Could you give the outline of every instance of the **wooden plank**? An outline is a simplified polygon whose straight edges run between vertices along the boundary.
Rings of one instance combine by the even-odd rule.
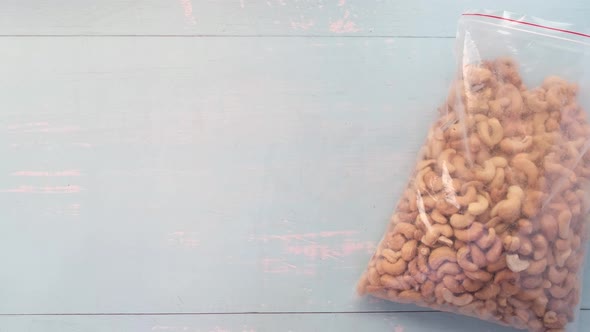
[[[456,23],[459,15],[467,8],[489,8],[489,2],[481,0],[476,1],[464,0],[457,1],[429,0],[405,1],[357,0],[269,0],[263,1],[241,0],[205,1],[183,0],[145,0],[141,1],[123,0],[106,0],[89,4],[83,1],[73,0],[36,1],[34,5],[29,2],[17,0],[4,0],[0,6],[0,35],[59,34],[88,34],[93,35],[114,34],[223,35],[307,35],[400,36],[423,36],[454,37]],[[500,0],[494,2],[494,8],[565,22],[570,22],[583,25],[590,13],[590,3],[582,0],[568,1],[546,1],[541,4],[533,0],[514,1]]]
[[[443,97],[452,71],[452,39],[261,38],[3,38],[0,56],[0,87],[3,91],[0,127],[0,203],[4,230],[0,233],[3,297],[10,301],[0,301],[1,313],[233,312],[419,310],[411,306],[356,299],[354,286],[383,230],[439,102]],[[583,306],[589,307],[587,288]]]
[[[8,331],[49,332],[125,332],[129,331],[146,332],[295,332],[331,331],[418,332],[444,331],[455,332],[512,332],[521,331],[467,317],[447,313],[433,312],[413,312],[411,313],[389,313],[323,314],[223,315],[154,316],[32,316],[0,317],[0,329]],[[570,332],[583,332],[590,322],[590,311],[581,311],[579,321],[571,325]]]

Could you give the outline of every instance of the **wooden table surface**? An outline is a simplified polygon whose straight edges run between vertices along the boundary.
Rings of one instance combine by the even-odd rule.
[[[0,5],[0,151],[4,157],[0,165],[1,270],[0,331],[40,332],[197,331],[398,331],[513,331],[489,323],[411,306],[357,298],[354,287],[385,227],[436,108],[442,100],[454,69],[453,46],[457,18],[464,9],[487,7],[486,1],[267,0],[53,0],[3,0]],[[590,10],[588,1],[501,1],[494,2],[494,7],[584,26]],[[590,323],[590,284],[585,284],[579,331]]]

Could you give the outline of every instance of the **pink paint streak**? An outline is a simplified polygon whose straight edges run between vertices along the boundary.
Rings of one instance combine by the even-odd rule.
[[[320,238],[325,238],[341,236],[351,236],[356,234],[359,232],[352,230],[341,230],[337,231],[326,231],[314,233],[287,234],[285,235],[264,235],[258,238],[258,239],[263,241],[278,240],[284,241],[301,240],[315,239]]]
[[[291,26],[291,28],[298,30],[309,30],[312,26],[313,28],[314,24],[313,20],[309,19],[310,20],[306,20],[302,18],[300,21],[292,21],[290,22]]]
[[[331,32],[338,33],[352,33],[360,31],[361,30],[357,27],[356,23],[351,20],[348,19],[350,15],[349,10],[346,10],[343,18],[331,23],[329,29]]]
[[[292,264],[290,264],[283,259],[265,258],[261,260],[262,269],[264,273],[280,274],[289,273],[295,273],[301,275],[305,275],[312,276],[316,274],[316,270],[315,267],[298,267]]]
[[[184,16],[188,19],[191,24],[196,24],[196,20],[193,14],[193,10],[192,1],[190,0],[180,0],[182,8],[183,8]]]
[[[346,4],[346,0],[339,0],[338,2],[338,6],[341,7],[345,5]]]
[[[36,177],[76,177],[81,176],[81,172],[78,170],[67,170],[63,171],[52,172],[44,171],[19,171],[11,173],[11,176],[15,176]]]
[[[357,252],[363,252],[372,253],[375,249],[375,244],[372,242],[356,242],[348,241],[336,247],[328,245],[318,244],[301,245],[287,246],[287,253],[294,255],[302,255],[312,259],[313,260],[318,259],[322,260],[329,259],[339,259],[343,257],[351,255]]]
[[[200,242],[197,238],[195,233],[191,232],[180,231],[176,231],[169,234],[167,240],[170,245],[177,247],[194,248],[198,246]]]
[[[40,187],[32,186],[25,186],[23,185],[15,188],[0,190],[0,192],[11,193],[21,193],[44,194],[60,194],[79,193],[82,189],[79,185],[56,186],[44,186]]]
[[[7,129],[12,130],[14,130],[26,128],[45,127],[50,125],[49,124],[48,122],[30,122],[28,123],[23,123],[11,124],[7,126]]]
[[[77,132],[83,130],[77,126],[71,126],[53,127],[47,122],[32,122],[30,123],[12,124],[7,126],[7,130],[16,131],[24,133],[62,133]]]

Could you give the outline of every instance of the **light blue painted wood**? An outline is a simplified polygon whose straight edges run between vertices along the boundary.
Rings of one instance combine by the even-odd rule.
[[[416,310],[417,307],[356,299],[354,285],[381,235],[419,147],[450,78],[452,40],[331,38],[322,41],[292,38],[220,39],[146,38],[89,39],[85,38],[4,38],[0,62],[0,77],[11,78],[2,81],[3,115],[0,121],[0,153],[11,157],[1,164],[0,209],[3,213],[4,231],[0,233],[1,259],[5,264],[0,280],[10,301],[0,301],[0,313],[301,311]]]
[[[334,38],[0,38],[0,83],[0,151],[5,157],[0,165],[0,208],[4,228],[0,235],[0,258],[4,264],[0,279],[4,301],[0,301],[0,313],[121,313],[190,312],[194,313],[424,310],[417,307],[355,298],[354,285],[381,234],[438,102],[442,99],[453,69],[452,39],[343,38],[339,36],[454,36],[456,18],[464,8],[486,7],[481,1],[260,1],[103,1],[91,4],[70,0],[27,2],[10,0],[0,3],[0,35],[136,34],[141,35],[329,36]],[[379,331],[473,331],[509,331],[472,319],[448,314],[418,313],[295,315],[99,316],[0,316],[0,331],[356,331],[368,329]],[[498,8],[583,24],[590,7],[581,1],[540,5],[529,1],[495,3]],[[586,283],[582,307],[590,309],[590,283]],[[587,310],[583,312],[582,325],[590,323]]]
[[[5,52],[0,55],[0,76],[12,78],[2,81],[4,115],[0,119],[0,151],[11,158],[1,164],[0,208],[6,228],[0,235],[1,254],[5,267],[0,279],[12,301],[0,301],[0,312],[145,312],[302,311],[359,310],[353,288],[380,236],[430,121],[414,121],[417,115],[432,119],[449,75],[451,40],[392,40],[260,38],[232,40],[167,38],[163,39],[7,38],[1,40]],[[448,54],[439,62],[429,61],[432,53]],[[362,304],[361,311],[393,307]],[[405,83],[410,79],[425,89],[415,89]],[[431,75],[413,75],[423,69]]]
[[[0,5],[0,34],[113,34],[250,35],[336,35],[373,36],[377,35],[398,36],[421,36],[454,37],[457,18],[466,9],[477,9],[486,8],[511,11],[554,20],[584,25],[590,13],[590,7],[586,1],[547,1],[523,0],[519,1],[501,0],[495,2],[462,0],[456,1],[434,0],[401,1],[367,0],[230,0],[209,1],[187,0],[144,0],[140,1],[122,0],[106,0],[93,2],[74,0],[36,1],[34,5],[27,1],[5,0]]]
[[[446,313],[432,312],[415,312],[411,313],[397,313],[373,314],[369,313],[355,314],[326,314],[230,315],[168,316],[96,316],[92,317],[66,316],[18,317],[0,317],[0,331],[52,332],[228,332],[318,332],[331,331],[354,332],[360,331],[383,332],[430,332],[434,331],[449,332],[510,332],[523,331],[508,328],[471,318]],[[571,326],[570,332],[584,332],[590,321],[590,311],[582,311],[579,326]]]

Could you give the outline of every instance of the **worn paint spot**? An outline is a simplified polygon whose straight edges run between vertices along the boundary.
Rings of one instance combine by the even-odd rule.
[[[80,170],[73,169],[75,170],[68,170],[52,172],[46,171],[17,171],[10,174],[12,176],[38,177],[76,177],[81,176]]]
[[[354,235],[358,233],[358,231],[352,230],[340,230],[336,231],[326,231],[306,233],[290,234],[282,234],[266,235],[258,236],[257,239],[264,241],[276,240],[287,241],[298,240],[303,241],[311,239],[324,238],[334,237],[341,236],[350,236]]]
[[[12,124],[7,126],[8,132],[33,133],[65,133],[82,131],[81,127],[75,126],[53,126],[47,122],[30,122],[32,123]]]
[[[329,29],[331,32],[338,33],[351,33],[360,31],[355,22],[349,19],[350,14],[349,10],[346,10],[343,18],[331,23]]]
[[[14,188],[0,190],[0,192],[9,193],[21,193],[44,194],[60,194],[77,193],[81,192],[82,189],[83,188],[77,185],[55,186],[33,186],[21,185],[21,186]]]
[[[314,26],[314,21],[310,19],[307,20],[303,18],[298,19],[297,21],[291,20],[291,23],[290,21],[291,28],[298,30],[308,30],[312,27]]]
[[[303,255],[313,260],[318,259],[322,260],[329,259],[333,259],[342,260],[339,258],[351,255],[351,254],[358,252],[372,253],[376,247],[374,242],[366,242],[346,241],[338,245],[317,244],[299,245],[292,245],[287,247],[287,253],[294,255]]]
[[[169,233],[167,239],[167,243],[173,247],[177,247],[194,248],[198,246],[200,242],[197,237],[196,233],[192,232],[180,231],[174,231],[176,232]]]
[[[192,1],[190,0],[180,0],[182,8],[183,8],[184,16],[188,19],[191,24],[196,24],[196,20],[193,14],[193,10]]]

